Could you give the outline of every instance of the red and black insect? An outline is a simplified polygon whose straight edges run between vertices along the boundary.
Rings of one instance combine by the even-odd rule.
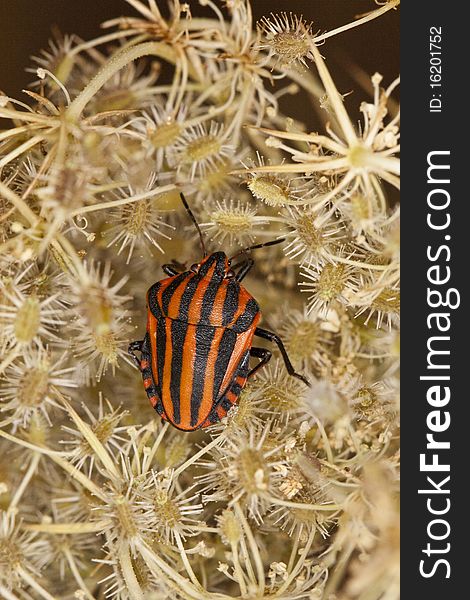
[[[147,293],[147,330],[144,339],[130,343],[129,352],[141,371],[146,392],[152,405],[162,418],[181,430],[191,431],[208,426],[222,419],[237,401],[247,380],[271,359],[271,352],[266,349],[252,346],[253,335],[276,343],[284,360],[288,373],[309,385],[308,380],[294,370],[281,339],[275,334],[257,326],[261,316],[258,303],[240,283],[255,263],[250,257],[232,266],[232,259],[254,249],[275,244],[283,240],[277,240],[253,246],[229,258],[222,252],[206,253],[202,233],[182,193],[181,200],[198,230],[204,255],[200,262],[191,266],[190,270],[181,273],[171,264],[163,265],[163,270],[169,277],[152,285]],[[249,367],[249,356],[261,359],[253,368]],[[136,350],[141,353],[140,361],[135,354]]]

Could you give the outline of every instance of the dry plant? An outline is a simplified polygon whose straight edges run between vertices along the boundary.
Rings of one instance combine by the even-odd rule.
[[[176,0],[127,0],[132,16],[106,21],[104,35],[86,42],[74,36],[57,37],[35,60],[34,81],[23,100],[0,96],[0,115],[6,127],[0,131],[0,331],[0,597],[7,599],[223,600],[231,598],[391,600],[398,598],[398,408],[399,210],[391,190],[399,187],[399,112],[393,95],[399,83],[373,73],[369,90],[356,89],[362,121],[349,115],[328,66],[328,38],[373,20],[397,8],[399,0],[371,4],[371,12],[325,33],[293,13],[271,14],[254,23],[249,0],[194,0],[191,7]],[[179,190],[185,192],[212,249],[233,249],[283,236],[284,243],[257,251],[256,270],[246,285],[258,299],[268,324],[282,335],[295,366],[311,378],[312,388],[289,376],[277,358],[246,386],[227,418],[207,430],[186,434],[163,424],[147,403],[140,376],[127,356],[127,344],[145,331],[145,290],[162,276],[160,265],[173,259],[190,264],[201,257],[197,236],[179,202]],[[317,123],[318,132],[288,115],[288,106],[298,96]],[[200,5],[213,16],[197,17]]]

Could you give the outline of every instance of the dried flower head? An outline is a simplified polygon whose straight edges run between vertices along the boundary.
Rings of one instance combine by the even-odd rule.
[[[319,313],[321,315],[326,315],[329,307],[337,303],[344,305],[348,304],[346,292],[348,288],[354,287],[354,269],[350,266],[340,263],[336,264],[328,263],[322,266],[311,265],[302,267],[302,274],[304,281],[300,284],[302,288],[301,291],[310,294],[308,305],[309,312]]]
[[[271,173],[255,173],[247,173],[245,183],[252,194],[254,198],[262,201],[269,206],[278,207],[288,205],[293,205],[301,203],[303,196],[310,192],[308,184],[303,180],[298,180],[283,174]],[[248,165],[255,165],[264,166],[265,162],[264,158],[257,152],[257,164],[253,161],[248,161]]]
[[[142,486],[142,496],[145,508],[145,514],[150,522],[154,523],[154,529],[161,540],[174,544],[176,538],[183,540],[188,536],[192,536],[197,534],[199,522],[194,517],[202,512],[203,507],[198,501],[198,495],[191,486],[181,492],[177,492],[177,482],[174,477],[174,472],[168,469],[158,473],[151,471],[147,480]]]
[[[185,129],[174,144],[174,152],[171,159],[172,165],[176,165],[180,171],[188,168],[191,181],[197,176],[204,176],[209,169],[214,169],[233,154],[233,147],[227,143],[223,125],[212,120],[208,129],[205,124],[199,124]]]
[[[125,204],[110,211],[112,225],[107,231],[105,236],[109,238],[108,247],[117,245],[119,254],[127,249],[126,265],[129,263],[136,247],[143,248],[145,244],[155,248],[163,254],[163,248],[157,240],[158,236],[169,241],[170,237],[167,232],[171,231],[172,227],[163,220],[162,215],[158,208],[158,198],[148,198],[136,203]],[[153,173],[147,184],[147,190],[151,189],[154,185],[156,177]],[[129,189],[130,195],[134,194],[133,190]],[[124,199],[127,194],[123,194]]]
[[[285,366],[278,360],[273,364],[269,365],[257,374],[256,381],[251,384],[250,390],[252,396],[251,403],[257,399],[265,408],[267,414],[278,415],[284,422],[297,415],[298,411],[303,409],[303,405],[302,398],[305,392],[306,385],[296,378],[286,377]]]
[[[269,496],[274,484],[275,480],[281,476],[281,469],[277,468],[282,464],[282,460],[276,454],[276,450],[283,444],[272,431],[272,424],[268,423],[263,427],[250,427],[245,431],[234,432],[234,437],[227,438],[223,447],[215,447],[212,451],[213,460],[201,463],[203,467],[209,472],[200,478],[203,488],[203,501],[218,501],[224,498],[230,497],[229,505],[236,504],[243,500],[243,504],[248,508],[249,513],[256,521],[260,522],[269,504]]]
[[[302,17],[291,13],[284,12],[279,14],[273,14],[272,12],[270,17],[263,17],[258,23],[258,28],[266,40],[260,43],[259,47],[263,49],[268,49],[274,56],[279,64],[283,66],[289,66],[296,62],[301,64],[307,66],[306,58],[311,58],[310,47],[313,39],[312,28],[312,23],[307,23]]]
[[[43,298],[39,297],[35,290],[30,288],[22,288],[7,280],[8,281],[0,281],[0,288],[2,292],[3,302],[0,306],[0,317],[2,321],[2,333],[1,342],[4,347],[15,346],[22,348],[41,345],[42,341],[59,341],[56,332],[59,325],[63,324],[64,308],[64,302],[57,294]]]
[[[397,284],[388,286],[380,282],[376,283],[372,277],[372,283],[370,283],[370,278],[362,277],[361,280],[362,286],[353,301],[359,308],[356,313],[357,316],[367,313],[366,324],[374,317],[376,327],[381,328],[384,321],[390,330],[393,321],[397,319],[400,311],[400,292]]]
[[[17,591],[30,586],[40,592],[45,592],[38,581],[41,570],[49,561],[50,545],[45,539],[32,532],[22,531],[20,524],[16,523],[14,512],[0,511],[0,584],[4,589]]]
[[[119,424],[125,419],[127,412],[113,407],[109,401],[100,394],[97,415],[95,416],[91,410],[84,403],[82,406],[92,432],[102,446],[112,453],[120,450],[123,444],[126,444],[128,440],[124,435],[129,427]],[[95,463],[95,455],[94,450],[90,443],[80,430],[77,430],[66,425],[62,430],[73,437],[61,441],[64,446],[71,455],[71,459],[78,469],[82,469],[84,465],[88,463],[88,473],[91,474]]]
[[[89,380],[95,377],[98,381],[109,366],[115,369],[119,359],[124,359],[130,362],[125,351],[126,334],[130,329],[126,305],[131,297],[118,294],[120,290],[127,281],[127,276],[123,276],[116,284],[110,285],[112,274],[109,262],[102,268],[97,264],[92,263],[89,268],[85,282],[70,280],[70,296],[74,318],[68,325],[75,354],[79,361],[79,368],[82,379]]]
[[[206,229],[211,238],[225,245],[233,245],[235,241],[240,245],[247,245],[253,242],[257,233],[263,230],[261,226],[267,222],[266,218],[258,215],[256,209],[252,206],[230,198],[228,201],[216,202],[216,208],[208,214],[209,220],[201,224],[201,227]]]
[[[302,311],[292,309],[280,324],[279,331],[288,351],[289,355],[295,364],[317,364],[321,362],[325,353],[327,353],[332,340],[324,321],[319,315],[309,313],[306,308]]]
[[[305,265],[316,264],[323,264],[328,261],[334,262],[343,234],[344,225],[329,211],[319,212],[287,206],[284,210],[282,218],[290,230],[286,235],[286,243],[284,247],[285,254],[292,260],[296,260]]]
[[[28,68],[27,71],[36,74],[38,66],[51,72],[62,84],[66,84],[71,74],[74,64],[74,55],[73,50],[78,41],[76,35],[63,35],[58,32],[54,34],[54,39],[49,39],[49,48],[41,50],[39,57],[34,55],[33,60],[37,65],[32,68]],[[46,80],[42,79],[33,83],[31,87],[37,87],[49,85],[51,89],[51,93],[57,92],[58,86],[56,82],[52,79]]]
[[[65,352],[59,355],[39,346],[24,351],[20,361],[12,363],[6,370],[4,381],[0,381],[0,413],[12,423],[15,429],[18,426],[26,427],[32,416],[39,410],[52,425],[48,412],[59,407],[52,391],[56,388],[62,390],[78,387],[73,377],[74,367],[65,366],[69,355]]]
[[[161,172],[168,162],[176,144],[185,128],[185,114],[186,110],[184,105],[181,106],[176,115],[173,107],[165,107],[158,104],[152,104],[149,108],[142,112],[142,119],[137,119],[133,121],[131,126],[139,135],[149,154],[154,155],[156,160],[155,165],[156,172]]]

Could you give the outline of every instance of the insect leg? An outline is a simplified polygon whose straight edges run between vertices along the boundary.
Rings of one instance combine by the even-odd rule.
[[[235,277],[236,282],[241,282],[249,272],[253,266],[254,264],[254,260],[252,259],[247,259],[249,260],[243,262],[238,265],[236,265],[236,267],[240,267]]]
[[[171,264],[164,264],[162,267],[162,269],[167,275],[172,276],[179,274],[179,271],[175,269],[175,266]]]
[[[252,347],[250,350],[250,356],[261,359],[259,363],[254,366],[248,373],[247,378],[249,378],[255,374],[258,370],[268,363],[272,356],[272,352],[264,348]]]
[[[141,362],[135,354],[135,351],[142,352],[142,348],[144,343],[144,340],[138,340],[131,343],[128,348],[128,352],[132,357],[137,367],[141,370]]]
[[[299,379],[303,382],[310,387],[311,385],[307,378],[300,374],[296,373],[296,372],[290,360],[286,350],[282,341],[278,335],[272,332],[265,330],[261,328],[257,327],[255,330],[255,335],[268,340],[277,344],[282,356],[287,370],[290,375],[295,377]]]

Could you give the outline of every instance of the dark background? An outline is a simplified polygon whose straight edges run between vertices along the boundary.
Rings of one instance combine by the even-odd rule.
[[[2,34],[0,38],[0,89],[8,95],[21,99],[27,99],[21,92],[35,76],[25,72],[25,68],[35,66],[29,56],[38,54],[41,49],[47,47],[53,25],[57,26],[62,33],[76,34],[86,41],[101,34],[100,23],[108,19],[120,16],[136,16],[134,9],[123,0],[39,0],[0,0],[0,20],[2,24]],[[346,99],[351,106],[356,108],[365,95],[351,76],[351,65],[357,65],[369,76],[378,71],[384,75],[384,84],[387,84],[397,76],[399,67],[399,11],[391,11],[378,19],[329,39],[322,48],[342,93],[357,90]],[[378,7],[372,0],[252,0],[255,20],[272,12],[291,11],[313,22],[313,30],[329,30],[353,20],[357,16]],[[203,15],[203,10],[195,0],[189,0],[193,16]],[[160,0],[158,5],[163,6],[165,0]],[[215,0],[219,6],[223,3]]]

